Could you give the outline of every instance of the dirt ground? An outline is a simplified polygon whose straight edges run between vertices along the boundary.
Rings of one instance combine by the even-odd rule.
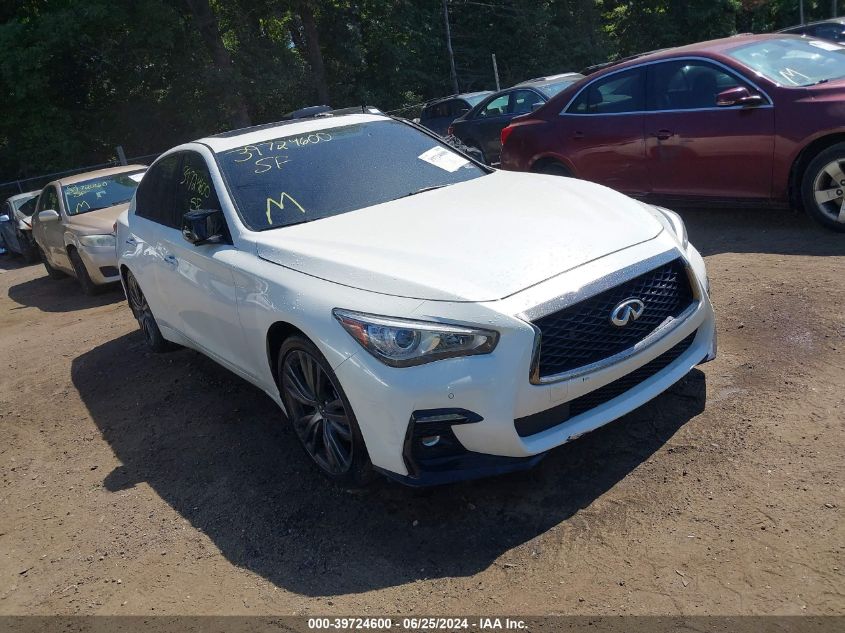
[[[349,492],[321,479],[307,461],[275,406],[265,395],[193,351],[149,355],[119,289],[93,299],[82,296],[73,280],[48,280],[41,265],[25,266],[8,256],[0,258],[0,540],[0,614],[534,614],[845,614],[845,477],[845,236],[824,231],[790,211],[683,211],[693,241],[707,257],[719,327],[719,359],[696,370],[673,389],[628,416],[554,452],[530,473],[421,491],[382,481],[361,492]]]

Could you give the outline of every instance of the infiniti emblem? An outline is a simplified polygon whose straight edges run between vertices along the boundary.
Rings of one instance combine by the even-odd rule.
[[[615,307],[611,313],[610,319],[613,324],[618,327],[625,327],[629,322],[638,320],[645,310],[645,304],[640,300],[633,297],[622,302]]]

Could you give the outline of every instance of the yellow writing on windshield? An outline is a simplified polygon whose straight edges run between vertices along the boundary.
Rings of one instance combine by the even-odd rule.
[[[291,196],[285,192],[282,192],[278,200],[268,197],[266,201],[266,216],[269,224],[273,225],[272,216],[272,212],[274,206],[281,210],[285,210],[285,199],[286,199],[299,209],[304,214],[306,213],[305,209]]]

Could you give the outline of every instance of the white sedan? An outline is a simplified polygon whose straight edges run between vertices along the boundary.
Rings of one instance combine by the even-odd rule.
[[[328,477],[348,483],[362,483],[374,469],[410,485],[434,484],[528,468],[551,449],[612,421],[658,395],[700,363],[715,357],[715,327],[703,259],[688,242],[682,220],[671,211],[646,205],[604,187],[574,179],[493,170],[476,163],[412,124],[377,115],[359,114],[291,121],[229,132],[176,147],[162,155],[148,171],[117,229],[119,268],[130,306],[151,348],[162,351],[176,344],[196,349],[265,391],[282,408],[311,459]]]

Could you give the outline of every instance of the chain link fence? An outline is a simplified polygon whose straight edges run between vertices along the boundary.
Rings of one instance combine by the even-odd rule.
[[[44,187],[47,183],[59,178],[89,171],[119,166],[123,164],[149,164],[159,156],[161,152],[124,159],[125,163],[119,159],[92,165],[83,166],[63,171],[50,173],[32,177],[14,180],[0,183],[0,202],[13,195],[30,191],[37,191]]]

